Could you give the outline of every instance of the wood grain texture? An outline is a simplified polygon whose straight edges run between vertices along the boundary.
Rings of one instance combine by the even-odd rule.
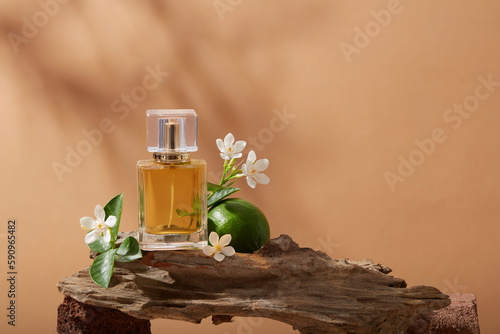
[[[140,319],[166,318],[198,323],[210,315],[215,324],[230,321],[233,316],[250,317],[265,317],[290,324],[302,334],[323,333],[393,333],[404,332],[413,320],[421,314],[445,307],[450,304],[449,298],[434,287],[418,286],[407,288],[404,280],[387,275],[391,271],[388,267],[374,263],[370,260],[352,261],[345,259],[332,259],[324,253],[307,248],[300,248],[289,236],[284,235],[269,241],[263,248],[252,254],[236,254],[219,263],[199,251],[171,251],[145,252],[142,262],[116,263],[114,275],[107,290],[93,283],[89,276],[88,268],[83,269],[72,276],[63,278],[58,286],[60,292],[86,304],[116,309]]]

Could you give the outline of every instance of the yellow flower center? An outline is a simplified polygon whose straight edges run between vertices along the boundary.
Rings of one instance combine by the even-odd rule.
[[[220,245],[216,245],[215,247],[215,251],[218,252],[222,251],[221,250],[221,246]]]
[[[104,228],[102,227],[104,226],[103,223],[99,223],[98,225],[98,229]]]

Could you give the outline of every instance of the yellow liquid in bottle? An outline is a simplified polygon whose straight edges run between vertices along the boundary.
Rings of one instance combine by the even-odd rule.
[[[173,234],[191,234],[201,230],[204,217],[206,213],[205,187],[206,183],[205,175],[206,167],[204,161],[194,160],[186,164],[165,164],[154,161],[140,162],[138,166],[139,179],[140,223],[146,233],[158,235]]]

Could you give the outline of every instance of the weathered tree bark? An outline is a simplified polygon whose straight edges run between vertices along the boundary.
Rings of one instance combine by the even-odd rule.
[[[82,270],[70,277],[65,277],[58,285],[60,292],[86,304],[115,309],[141,319],[166,318],[199,323],[203,318],[211,316],[215,324],[228,321],[234,316],[270,318],[290,324],[302,334],[323,333],[393,333],[404,332],[413,320],[421,314],[445,307],[450,304],[449,298],[434,287],[418,286],[407,288],[404,280],[387,275],[391,270],[370,260],[356,261],[332,259],[324,253],[307,248],[301,248],[285,234],[270,241],[262,248],[253,254],[236,254],[219,263],[199,251],[172,251],[144,252],[143,260],[130,263],[116,263],[114,275],[108,289],[101,288],[90,280],[88,268]]]

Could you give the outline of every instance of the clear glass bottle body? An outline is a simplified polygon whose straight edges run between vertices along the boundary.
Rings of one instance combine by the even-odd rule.
[[[207,231],[206,176],[207,166],[204,160],[194,159],[183,162],[164,162],[153,159],[139,161],[137,165],[138,179],[139,221],[139,242],[142,250],[200,249],[207,244]]]

